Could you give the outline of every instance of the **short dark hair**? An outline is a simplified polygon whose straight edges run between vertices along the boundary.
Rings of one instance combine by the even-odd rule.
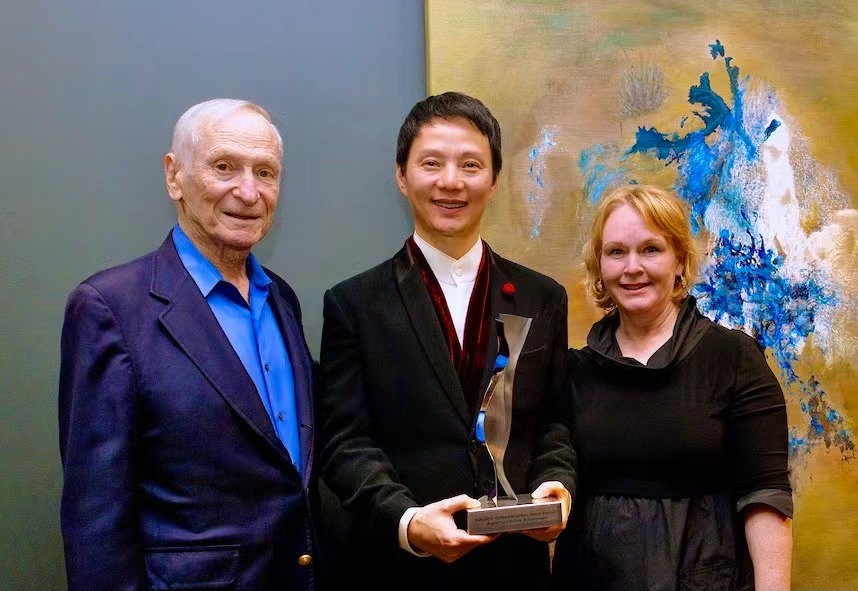
[[[501,134],[499,123],[486,106],[479,99],[457,92],[446,92],[441,94],[430,96],[414,105],[400,128],[397,142],[396,161],[400,171],[404,174],[412,145],[423,126],[435,119],[443,119],[448,120],[458,117],[464,118],[474,125],[488,140],[491,153],[493,181],[496,181],[502,166],[502,157]]]

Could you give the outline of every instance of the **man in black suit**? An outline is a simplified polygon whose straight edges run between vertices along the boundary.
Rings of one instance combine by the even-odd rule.
[[[567,427],[558,414],[567,340],[567,297],[564,288],[552,279],[498,256],[480,237],[481,218],[496,188],[501,165],[501,137],[498,123],[481,101],[452,91],[416,103],[398,132],[396,180],[412,211],[415,231],[395,257],[330,289],[324,296],[324,324],[320,359],[323,385],[320,398],[324,445],[321,457],[322,475],[352,517],[348,580],[382,588],[457,590],[544,589],[549,571],[549,544],[565,526],[575,485],[575,457]],[[478,447],[474,426],[498,350],[496,319],[503,313],[533,318],[515,373],[510,439],[503,467],[514,491],[562,500],[563,525],[543,529],[496,535],[471,535],[456,526],[453,514],[478,505]]]

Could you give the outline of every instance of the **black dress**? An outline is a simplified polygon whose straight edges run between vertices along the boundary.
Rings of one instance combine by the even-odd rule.
[[[570,421],[580,469],[578,494],[569,525],[556,543],[552,578],[554,589],[600,591],[728,591],[753,588],[753,573],[744,535],[742,511],[748,504],[765,503],[791,518],[792,501],[788,467],[787,420],[783,393],[756,341],[744,333],[718,326],[699,313],[691,295],[682,304],[672,338],[652,356],[647,365],[622,357],[615,340],[616,314],[607,316],[592,327],[585,349],[569,351]]]

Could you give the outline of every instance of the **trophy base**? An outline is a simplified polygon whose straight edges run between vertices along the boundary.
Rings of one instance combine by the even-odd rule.
[[[518,495],[518,499],[499,498],[496,506],[493,501],[481,499],[481,507],[466,510],[460,527],[473,535],[491,534],[544,528],[562,524],[562,505],[561,501],[550,499],[532,499],[529,494]]]

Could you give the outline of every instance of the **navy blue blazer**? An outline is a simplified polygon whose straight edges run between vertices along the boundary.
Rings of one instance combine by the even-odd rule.
[[[312,516],[316,506],[312,459],[313,455],[312,361],[304,337],[297,297],[284,280],[265,269],[272,280],[269,296],[292,362],[301,441],[300,476],[276,434],[253,383],[193,279],[185,269],[169,235],[159,249],[131,262],[98,273],[75,288],[68,300],[62,334],[59,394],[59,437],[64,476],[61,515],[69,590],[194,589],[313,589],[315,543]]]

